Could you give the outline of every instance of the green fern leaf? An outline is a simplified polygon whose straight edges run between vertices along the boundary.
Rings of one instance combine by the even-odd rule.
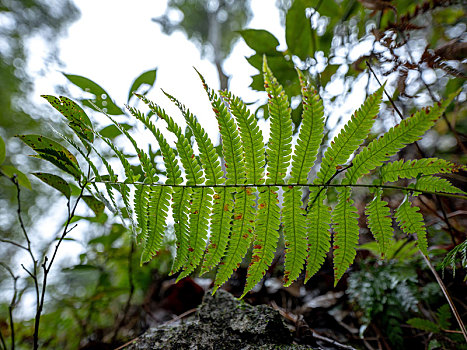
[[[193,134],[198,145],[200,153],[200,159],[204,167],[206,179],[206,185],[216,185],[224,183],[223,175],[218,156],[212,142],[203,128],[194,115],[181,103],[177,99],[165,92],[164,92],[166,96],[170,98],[180,110]]]
[[[271,123],[271,133],[266,152],[268,161],[267,168],[267,175],[266,184],[272,184],[284,183],[284,179],[291,156],[292,124],[288,99],[284,92],[282,87],[272,73],[267,65],[266,57],[263,58],[263,67],[264,83],[269,99],[268,107]],[[280,224],[280,211],[277,197],[278,187],[272,187],[260,190],[258,205],[258,213],[256,227],[256,238],[254,244],[253,256],[249,267],[247,279],[244,291],[244,295],[256,285],[262,278],[266,270],[272,261],[279,236],[278,231]],[[286,215],[291,213],[286,211]]]
[[[380,253],[382,258],[387,257],[393,245],[393,234],[392,221],[390,215],[390,210],[387,202],[381,199],[381,190],[378,189],[373,200],[367,205],[366,214],[368,217],[368,225],[379,246]]]
[[[451,173],[457,171],[463,167],[442,159],[432,158],[424,158],[422,159],[405,161],[401,159],[401,160],[385,164],[381,169],[380,173],[382,182],[394,182],[401,178],[411,179],[419,176],[420,175],[432,175],[442,173]]]
[[[297,142],[292,159],[292,164],[291,177],[288,183],[306,183],[308,174],[316,158],[323,137],[324,125],[324,115],[322,102],[317,93],[312,87],[308,85],[304,77],[301,72],[297,70],[301,86],[303,110],[302,121]],[[286,250],[285,259],[284,286],[289,286],[292,282],[298,278],[304,263],[307,256],[307,228],[305,215],[301,208],[301,189],[297,187],[286,188],[284,192],[284,204],[282,209]]]
[[[357,211],[353,204],[354,202],[350,197],[351,193],[351,189],[346,186],[338,196],[338,202],[332,213],[332,217],[334,232],[333,238],[334,250],[334,257],[333,261],[334,265],[334,285],[336,285],[347,269],[353,262],[356,255],[356,248],[358,243],[359,233],[358,219]]]
[[[193,191],[190,218],[190,225],[189,230],[190,234],[189,241],[189,249],[188,247],[189,254],[187,263],[184,269],[177,278],[178,281],[186,277],[194,271],[200,262],[206,245],[207,235],[209,223],[209,216],[211,212],[212,189],[208,187],[204,187],[202,188],[194,188]]]
[[[337,166],[344,164],[367,136],[379,111],[379,107],[382,99],[383,87],[378,90],[367,98],[361,108],[356,111],[352,117],[331,143],[330,147],[326,151],[323,158],[320,170],[317,175],[316,184],[325,184],[332,178],[335,173]]]
[[[268,105],[269,114],[271,122],[270,127],[270,139],[267,146],[266,152],[268,161],[267,168],[267,175],[266,184],[283,184],[287,169],[291,158],[292,149],[291,145],[292,137],[292,129],[291,110],[289,106],[288,99],[284,92],[283,88],[278,82],[267,65],[266,59],[264,56],[263,68],[264,82],[265,88],[269,98]]]
[[[316,90],[307,83],[302,73],[298,71],[302,94],[302,103],[303,107],[302,120],[297,142],[292,160],[292,166],[290,183],[297,183],[302,184],[306,183],[308,174],[316,159],[317,154],[324,135],[324,111],[322,102]]]
[[[149,204],[147,208],[148,214],[150,224],[148,228],[148,236],[145,241],[141,259],[141,264],[150,261],[155,254],[162,248],[162,242],[165,230],[168,207],[169,207],[169,201],[172,189],[171,187],[151,186],[149,188],[149,199],[148,197]]]
[[[240,133],[241,144],[243,144],[245,169],[246,173],[246,180],[247,184],[259,184],[263,183],[265,162],[263,136],[261,131],[257,123],[255,116],[251,114],[245,105],[242,100],[228,92],[219,92],[226,102],[232,114],[236,119]]]
[[[233,206],[232,189],[224,187],[216,191],[214,195],[214,202],[212,216],[210,242],[207,249],[200,274],[203,274],[217,265],[221,260],[225,253],[230,234],[232,215]]]
[[[412,318],[407,321],[407,325],[408,324],[413,327],[424,331],[436,333],[440,332],[440,329],[438,325],[431,321],[426,319],[416,318]]]
[[[326,151],[323,158],[320,169],[314,182],[315,185],[325,184],[333,179],[339,166],[347,161],[350,156],[358,147],[369,132],[379,111],[379,107],[382,98],[383,86],[374,93],[368,97],[360,109],[357,110],[341,131],[333,140],[330,146]],[[335,244],[341,251],[338,252],[334,259],[335,276],[341,277],[352,261],[348,262],[348,258],[355,255],[355,247],[347,245],[346,243],[355,241],[355,227],[357,227],[357,238],[356,242],[358,242],[358,225],[353,214],[354,210],[346,205],[339,203],[333,213],[335,225],[340,226],[336,231],[342,233],[338,240],[345,244]],[[316,230],[328,226],[329,220],[322,224],[318,223],[313,227],[313,237],[309,247],[309,254],[306,281],[313,276],[311,272],[315,273],[323,261],[326,253],[325,249],[328,239],[324,233],[317,233]],[[310,205],[316,206],[314,210],[309,208],[308,213],[308,222],[313,221],[318,211],[325,219],[326,217],[323,201],[324,197],[320,196],[323,191],[325,195],[328,189],[322,188],[317,191],[312,191],[313,196],[310,195]],[[347,194],[345,199],[350,201],[350,190],[346,189],[343,193]],[[343,266],[335,265],[344,262]],[[352,221],[356,221],[353,224],[348,221]],[[350,237],[345,237],[348,233]],[[340,200],[344,197],[339,196]]]
[[[326,191],[320,191],[319,187],[315,187],[310,190],[309,198],[316,200],[308,205],[308,214],[306,220],[308,231],[308,251],[306,272],[305,279],[305,283],[319,270],[324,262],[326,255],[330,248],[330,242],[331,238],[330,234],[331,214],[329,207],[323,204],[326,197]]]
[[[173,190],[173,201],[172,205],[174,224],[174,232],[176,236],[176,256],[174,259],[171,270],[171,275],[179,271],[186,263],[188,254],[190,233],[189,228],[189,212],[190,200],[192,193],[192,189],[185,187],[175,187]]]
[[[467,194],[467,193],[457,188],[451,184],[448,180],[441,178],[433,176],[424,176],[419,178],[416,183],[409,186],[411,188],[417,189],[422,191],[435,192],[451,193],[455,194],[458,193],[463,194]]]
[[[456,246],[450,251],[449,252],[443,260],[440,265],[440,267],[443,271],[443,275],[444,274],[444,270],[449,264],[453,270],[453,275],[455,278],[456,265],[457,261],[460,261],[461,265],[464,269],[467,269],[467,240],[464,241]],[[457,258],[457,254],[460,254],[461,258],[459,259]],[[467,279],[467,278],[463,280],[465,281]]]
[[[227,108],[217,94],[210,88],[209,88],[201,74],[198,72],[209,99],[218,122],[220,134],[222,138],[222,145],[226,171],[226,175],[227,179],[226,184],[245,184],[245,168],[243,160],[243,147],[235,121],[229,114]]]
[[[137,95],[144,103],[146,103],[153,113],[155,113],[158,117],[167,122],[167,127],[170,132],[174,133],[177,138],[176,145],[177,150],[186,173],[187,183],[188,186],[199,185],[204,185],[204,177],[203,172],[196,158],[195,157],[193,149],[189,140],[184,134],[181,129],[169,115],[160,107],[151,101],[148,100],[145,96]]]
[[[213,289],[213,293],[229,279],[233,272],[237,269],[245,255],[251,243],[254,227],[256,215],[255,207],[255,197],[251,188],[241,188],[235,193],[234,202],[235,202],[234,206],[233,223],[230,240],[229,239],[228,247],[222,262],[219,265],[215,281],[215,285]]]
[[[284,286],[289,286],[299,277],[307,256],[307,236],[306,219],[304,211],[301,207],[302,190],[298,187],[285,188],[284,195],[284,201],[282,210],[283,222],[283,230],[286,249],[284,267]]]
[[[426,255],[428,255],[427,247],[426,228],[425,228],[422,214],[419,212],[419,208],[412,206],[407,196],[406,197],[399,207],[397,209],[395,213],[395,217],[398,222],[400,227],[405,234],[410,235],[417,235],[417,243],[420,250]]]
[[[278,205],[277,193],[278,187],[269,187],[267,188],[262,188],[259,193],[258,204],[258,212],[255,224],[255,238],[252,256],[250,265],[248,269],[247,278],[242,297],[248,293],[262,278],[273,260],[279,237],[278,229],[280,224],[280,209]]]
[[[426,108],[419,111],[409,118],[404,119],[396,126],[392,128],[381,137],[373,141],[358,154],[357,154],[352,162],[353,166],[347,171],[346,176],[350,183],[354,183],[361,177],[382,164],[403,147],[420,139],[425,132],[432,127],[442,114],[447,106],[451,103],[453,96],[441,104],[437,104],[431,108]]]

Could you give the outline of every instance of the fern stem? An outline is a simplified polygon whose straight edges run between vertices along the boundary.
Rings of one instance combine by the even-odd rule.
[[[320,188],[333,187],[340,188],[338,187],[367,188],[377,188],[399,190],[424,194],[430,194],[462,199],[467,199],[467,195],[459,195],[448,193],[423,190],[401,186],[365,184],[303,184],[299,183],[286,185],[282,184],[231,184],[227,185],[223,184],[211,185],[195,185],[179,184],[175,185],[171,184],[153,183],[129,182],[94,181],[87,182],[90,184],[99,183],[119,185],[123,184],[130,185],[157,186],[165,187],[196,188],[220,188],[227,187],[231,188],[262,187],[282,187],[286,188],[290,186],[295,187],[318,187]]]
[[[424,259],[426,263],[432,272],[435,277],[435,278],[447,300],[450,307],[458,323],[464,337],[467,342],[467,331],[465,326],[449,294],[447,289],[442,280],[431,263],[427,256],[420,251],[420,253]]]

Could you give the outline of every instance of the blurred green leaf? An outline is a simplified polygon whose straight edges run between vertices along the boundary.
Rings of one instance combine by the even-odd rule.
[[[68,182],[59,176],[53,174],[47,173],[38,172],[31,174],[38,178],[45,183],[59,191],[69,199],[71,194],[71,190],[69,185]]]
[[[307,8],[311,6],[311,1],[307,0],[295,0],[286,15],[286,40],[288,49],[292,54],[297,56],[304,61],[308,57],[313,57],[316,45],[312,43],[316,38],[316,33],[312,33],[311,23],[305,12]]]
[[[278,40],[274,35],[269,32],[265,30],[249,29],[239,31],[239,32],[249,47],[256,51],[257,54],[264,54],[277,55],[276,47],[280,44]]]
[[[42,135],[15,135],[35,151],[39,154],[32,157],[34,157],[46,160],[78,179],[80,178],[79,164],[74,155],[60,144]]]
[[[66,97],[61,96],[58,98],[54,96],[48,95],[40,95],[44,98],[69,121],[68,125],[77,135],[80,139],[84,139],[92,143],[94,140],[94,134],[92,128],[92,124],[89,118],[84,111],[78,104]]]
[[[114,103],[108,94],[101,86],[89,79],[78,75],[64,74],[67,79],[72,83],[79,87],[84,91],[95,95],[95,99],[93,100],[84,99],[80,101],[89,108],[96,110],[94,104],[99,108],[106,111],[109,115],[120,115],[124,114],[122,110]]]
[[[26,175],[13,166],[9,165],[2,165],[1,167],[0,165],[0,170],[6,175],[11,178],[15,175],[16,175],[17,180],[19,185],[20,185],[30,190],[32,189],[30,182]]]
[[[5,143],[2,137],[0,135],[0,164],[2,164],[4,162],[6,154],[6,150]]]
[[[122,134],[122,132],[118,129],[116,125],[112,124],[108,126],[103,128],[99,133],[103,136],[111,139],[116,137]],[[124,124],[119,124],[123,129],[128,130],[132,128],[133,126],[128,124],[122,123]]]
[[[97,217],[104,211],[105,207],[104,203],[101,202],[101,201],[90,195],[87,195],[82,197],[85,202],[94,213],[96,216]]]
[[[149,89],[141,95],[146,95],[148,92],[154,85],[156,78],[157,69],[153,69],[145,72],[140,75],[140,76],[136,78],[131,87],[129,92],[128,101],[128,103],[133,95],[133,92],[135,92],[144,84],[149,85]]]

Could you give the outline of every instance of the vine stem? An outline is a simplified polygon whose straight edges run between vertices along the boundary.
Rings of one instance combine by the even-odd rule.
[[[412,188],[401,186],[385,185],[363,184],[309,184],[307,183],[303,184],[299,183],[291,184],[250,184],[233,184],[225,185],[221,184],[213,185],[207,185],[169,184],[153,183],[131,182],[105,181],[89,181],[88,184],[95,184],[99,183],[115,185],[133,185],[154,186],[180,188],[235,188],[258,187],[258,188],[265,187],[337,187],[335,188],[344,187],[379,188],[400,190],[425,194],[439,195],[449,197],[463,199],[467,199],[467,195],[458,195],[449,193],[429,191]]]
[[[422,252],[420,252],[426,263],[435,277],[435,278],[441,289],[448,302],[449,305],[458,323],[462,333],[467,343],[467,331],[465,326],[449,294],[447,289],[439,275],[430,261]]]

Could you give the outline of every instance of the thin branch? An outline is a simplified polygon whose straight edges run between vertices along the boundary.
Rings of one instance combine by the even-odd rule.
[[[4,350],[8,350],[7,349],[3,336],[1,332],[1,329],[0,331],[0,341]]]
[[[16,242],[9,240],[0,238],[0,242],[7,243],[11,244],[19,248],[23,249],[27,251],[28,249],[28,248]]]
[[[70,229],[68,228],[74,216],[77,207],[79,202],[83,196],[86,187],[88,183],[86,179],[81,186],[81,190],[76,200],[72,210],[68,211],[69,215],[62,233],[61,237],[56,245],[50,261],[48,263],[48,257],[46,256],[44,257],[44,261],[41,265],[43,269],[43,280],[40,301],[38,305],[35,320],[34,333],[33,337],[34,345],[34,350],[38,350],[38,339],[40,320],[41,314],[43,309],[47,284],[47,279],[53,263],[55,260],[59,247],[69,231],[71,231],[76,225]],[[69,210],[71,200],[69,199],[67,205]],[[90,169],[88,169],[88,176],[89,178]]]
[[[454,315],[464,337],[467,343],[467,331],[459,314],[449,294],[447,289],[442,280],[436,271],[434,267],[426,256],[420,251],[420,253],[433,274],[447,300],[450,307]]]
[[[18,293],[17,284],[18,276],[15,276],[13,272],[9,267],[9,266],[5,264],[0,262],[0,266],[7,270],[13,280],[13,295],[8,308],[9,312],[10,329],[11,339],[11,350],[15,350],[15,331],[13,315],[13,311],[17,304],[17,297]],[[6,347],[2,336],[2,341],[5,348],[6,350]]]

